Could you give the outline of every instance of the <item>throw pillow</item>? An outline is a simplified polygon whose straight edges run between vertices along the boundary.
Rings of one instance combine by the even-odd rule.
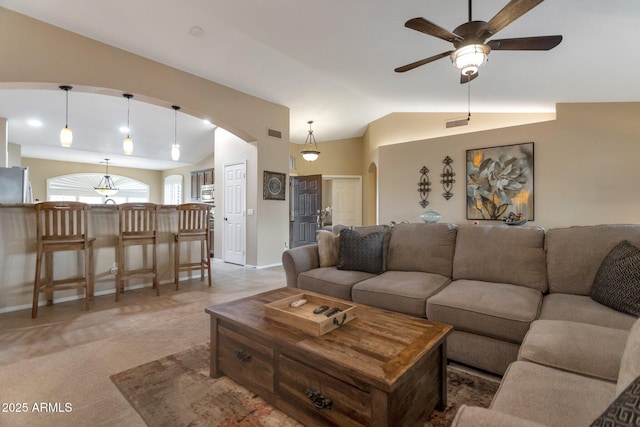
[[[337,265],[339,252],[339,235],[327,230],[318,230],[316,233],[316,239],[318,243],[318,248],[320,267],[329,267]]]
[[[613,427],[640,426],[640,375],[622,392],[604,412],[601,416],[596,419],[591,425],[591,427],[602,427],[609,426]]]
[[[339,254],[339,258],[337,268],[341,270],[350,270],[361,271],[375,274],[379,274],[383,272],[383,247],[385,236],[385,232],[374,232],[363,236],[355,230],[345,229],[340,231]]]
[[[601,263],[591,288],[590,295],[593,300],[619,311],[638,317],[640,316],[640,250],[625,239],[612,249]]]

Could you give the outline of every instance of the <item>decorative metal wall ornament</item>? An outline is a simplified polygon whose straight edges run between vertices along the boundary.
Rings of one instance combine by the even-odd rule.
[[[429,205],[429,201],[427,200],[431,191],[431,183],[428,176],[429,170],[425,165],[420,170],[421,175],[420,180],[418,184],[418,191],[420,194],[421,199],[419,202],[420,206],[424,208]]]
[[[448,200],[453,196],[453,193],[451,192],[452,184],[456,182],[453,178],[455,175],[451,166],[451,164],[454,161],[447,155],[443,161],[444,165],[442,174],[440,175],[442,179],[441,182],[445,191],[446,192],[442,194],[445,199]]]

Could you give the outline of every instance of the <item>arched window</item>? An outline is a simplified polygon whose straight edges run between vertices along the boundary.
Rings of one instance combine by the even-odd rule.
[[[91,204],[101,204],[111,200],[117,204],[129,202],[149,202],[149,185],[127,177],[115,175],[110,175],[118,189],[117,193],[109,197],[102,196],[94,190],[99,184],[104,175],[91,173],[89,174],[73,174],[60,176],[47,179],[47,200],[52,201],[78,201]]]
[[[183,190],[182,192],[183,176],[181,175],[170,175],[165,178],[164,183],[164,204],[169,205],[176,205],[181,204],[183,199],[182,196]]]

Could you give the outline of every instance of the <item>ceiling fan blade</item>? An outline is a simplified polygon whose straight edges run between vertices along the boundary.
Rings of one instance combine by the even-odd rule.
[[[466,75],[461,73],[460,84],[463,84],[468,83],[478,77],[479,73],[480,72],[477,72],[471,75]]]
[[[434,61],[445,57],[450,55],[454,51],[444,52],[412,63],[396,68],[395,71],[399,73],[408,71],[418,67]]]
[[[478,35],[483,38],[483,40],[493,35],[541,3],[544,0],[511,0],[507,5],[494,16],[480,32]]]
[[[405,24],[405,27],[448,41],[452,43],[455,41],[463,41],[463,38],[421,17],[408,20]]]
[[[516,38],[492,40],[486,44],[493,50],[550,50],[557,46],[562,40],[562,35],[554,35],[552,36],[542,36],[534,37]]]

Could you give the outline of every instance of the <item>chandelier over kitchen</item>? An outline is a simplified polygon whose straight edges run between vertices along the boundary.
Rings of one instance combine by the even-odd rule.
[[[108,165],[109,159],[105,157],[106,169],[105,174],[98,184],[94,189],[97,193],[103,196],[108,197],[116,194],[119,190],[115,184],[115,183],[109,174],[108,169]]]

